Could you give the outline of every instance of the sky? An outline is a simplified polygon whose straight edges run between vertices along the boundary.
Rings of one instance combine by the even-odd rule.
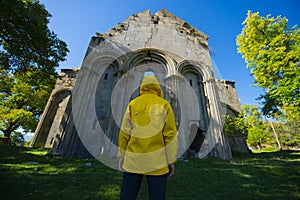
[[[242,23],[245,19],[248,11],[259,12],[262,17],[270,14],[275,17],[279,15],[287,18],[289,27],[300,24],[300,0],[110,0],[106,1],[100,0],[40,0],[52,16],[50,19],[49,28],[57,34],[59,38],[66,42],[70,51],[66,61],[60,63],[58,70],[63,69],[80,67],[92,36],[97,32],[104,33],[115,26],[118,22],[122,22],[132,15],[147,10],[154,14],[163,8],[167,10],[209,36],[208,44],[214,51],[212,58],[218,68],[223,79],[237,82],[235,85],[241,105],[246,104],[258,104],[257,98],[263,91],[259,88],[252,86],[254,82],[253,76],[250,75],[250,70],[246,68],[246,63],[240,54],[238,54],[235,40],[237,35],[240,34],[243,27]]]

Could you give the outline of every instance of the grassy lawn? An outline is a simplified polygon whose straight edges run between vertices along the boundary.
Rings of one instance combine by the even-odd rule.
[[[300,152],[290,151],[282,151],[278,152],[257,152],[250,155],[236,155],[232,161],[224,161],[211,158],[201,160],[197,159],[192,159],[187,162],[176,162],[176,174],[172,178],[168,180],[167,199],[181,200],[220,199],[300,199]],[[11,199],[81,199],[94,199],[113,200],[119,198],[121,178],[121,173],[105,166],[96,160],[85,160],[69,159],[58,157],[51,158],[48,154],[46,150],[38,149],[20,148],[0,145],[0,191],[2,200]],[[144,181],[138,199],[148,199],[146,184]],[[85,163],[92,163],[92,166],[86,166]]]

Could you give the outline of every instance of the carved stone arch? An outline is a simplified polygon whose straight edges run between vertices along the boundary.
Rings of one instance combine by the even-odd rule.
[[[93,68],[97,67],[101,67],[100,77],[98,77],[98,82],[96,83],[95,100],[95,111],[98,122],[104,133],[107,137],[111,141],[116,144],[117,140],[117,134],[118,130],[112,115],[111,106],[111,99],[114,88],[117,82],[119,77],[122,73],[120,70],[120,65],[121,61],[120,60],[121,56],[119,57],[109,55],[105,57],[103,56],[97,60],[94,64]]]
[[[55,119],[60,112],[60,105],[61,103],[68,104],[70,96],[71,96],[71,89],[69,88],[64,88],[57,91],[54,91],[51,95],[48,101],[44,110],[44,112],[36,129],[35,134],[32,140],[31,145],[31,146],[36,147],[42,147],[47,146],[47,138],[49,138],[50,132],[52,128],[52,125]],[[52,142],[51,140],[49,143]]]
[[[203,94],[204,94],[207,107],[207,112],[209,117],[211,117],[211,110],[212,110],[211,106],[217,106],[218,107],[216,100],[219,101],[219,98],[217,92],[217,88],[215,84],[215,79],[214,74],[211,67],[209,66],[205,66],[202,64],[194,60],[184,60],[180,62],[179,62],[177,66],[178,73],[183,75],[188,72],[197,74],[199,78],[199,84],[203,85]],[[215,102],[212,105],[211,102]]]
[[[104,70],[103,68],[103,73],[101,73],[97,83],[96,84],[95,102],[96,104],[95,106],[98,119],[100,121],[107,118],[108,113],[110,108],[110,101],[113,89],[118,79],[119,65],[116,59],[112,62],[107,66],[106,65]]]
[[[126,67],[127,65],[128,69],[130,69],[141,66],[142,67],[143,67],[145,71],[149,70],[154,72],[156,74],[164,74],[164,77],[170,76],[170,75],[175,73],[175,63],[174,59],[165,52],[161,50],[152,48],[143,48],[135,51],[132,54],[127,61]],[[156,67],[150,69],[151,65],[152,64],[157,65],[158,68],[154,68]]]
[[[193,62],[185,60],[178,64],[178,73],[182,75],[193,89],[196,96],[198,100],[198,106],[200,117],[198,121],[195,121],[191,119],[187,121],[189,131],[191,135],[189,141],[193,141],[190,146],[188,152],[190,156],[196,156],[200,152],[200,148],[205,138],[203,138],[207,131],[209,126],[209,108],[207,96],[205,90],[205,86],[203,82],[204,76],[207,76],[206,72],[200,66],[197,62]]]
[[[101,127],[106,130],[108,126],[108,121],[111,116],[110,105],[110,101],[112,93],[114,86],[118,80],[118,77],[120,73],[120,69],[121,57],[118,53],[110,52],[100,52],[94,51],[95,56],[90,53],[91,58],[84,63],[82,68],[86,67],[92,70],[92,72],[88,72],[90,76],[85,77],[91,77],[90,84],[95,86],[95,105],[96,115]],[[88,64],[89,66],[85,66]]]
[[[116,72],[118,71],[121,64],[121,59],[120,61],[121,55],[115,54],[111,52],[94,52],[94,54],[92,56],[90,52],[90,58],[87,58],[83,64],[82,63],[81,71],[83,71],[87,69],[91,70],[92,68],[93,72],[91,73],[96,73],[95,75],[99,74],[103,74],[103,71],[106,70],[107,67],[112,66],[116,69],[115,73]]]
[[[216,82],[217,82],[214,76],[214,73],[211,66],[204,66],[197,62],[192,60],[186,60],[179,63],[177,68],[179,72],[196,72],[201,73],[203,77],[202,82],[205,98],[206,103],[207,117],[204,117],[208,120],[205,122],[206,126],[205,131],[207,131],[205,135],[206,135],[206,147],[204,146],[201,147],[200,152],[206,152],[205,148],[213,149],[210,153],[212,156],[224,158],[231,158],[231,153],[229,145],[224,135],[222,130],[223,124],[222,118],[224,114],[224,110],[222,108],[218,88]],[[200,130],[203,126],[203,123],[201,126],[201,117],[200,118]],[[202,105],[200,108],[204,108]],[[199,114],[201,115],[201,109]]]
[[[185,73],[183,72],[188,70],[200,74],[203,78],[203,80],[208,80],[212,78],[213,78],[213,73],[209,68],[208,66],[204,66],[198,62],[193,60],[184,60],[180,62],[179,62],[177,66],[177,69],[180,74],[181,74]]]

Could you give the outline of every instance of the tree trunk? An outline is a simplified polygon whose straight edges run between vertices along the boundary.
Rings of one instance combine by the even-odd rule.
[[[271,120],[270,119],[270,124],[271,126],[276,139],[279,149],[282,150],[282,146],[277,133],[275,129]]]
[[[3,133],[4,133],[4,137],[9,138],[10,138],[12,132],[7,130],[4,130]]]
[[[9,138],[11,137],[12,132],[14,132],[19,126],[17,122],[12,122],[14,123],[10,123],[8,127],[4,130],[1,131],[4,133],[4,137]]]

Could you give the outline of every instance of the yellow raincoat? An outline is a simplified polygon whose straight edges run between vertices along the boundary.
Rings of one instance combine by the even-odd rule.
[[[123,169],[128,172],[150,175],[162,175],[168,173],[169,171],[168,165],[174,163],[176,159],[178,145],[177,142],[177,133],[173,111],[171,106],[163,97],[163,93],[157,79],[153,76],[146,76],[143,80],[140,89],[140,96],[130,102],[125,112],[118,140],[118,158],[124,158]]]

